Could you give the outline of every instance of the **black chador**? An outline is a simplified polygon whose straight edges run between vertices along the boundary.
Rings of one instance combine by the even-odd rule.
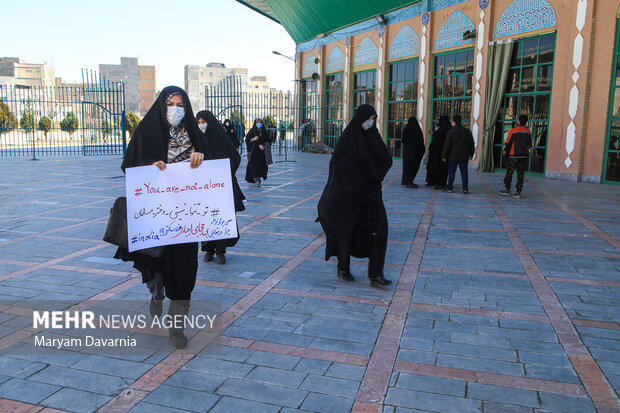
[[[426,181],[428,186],[435,186],[436,189],[441,189],[447,186],[448,167],[447,163],[442,160],[442,151],[446,139],[447,133],[451,128],[450,120],[448,116],[444,115],[439,118],[438,127],[434,132],[429,147],[428,156]]]
[[[245,197],[238,184],[235,174],[241,162],[241,157],[239,153],[235,148],[226,133],[224,129],[220,128],[220,124],[215,117],[210,111],[204,110],[196,113],[196,120],[201,119],[207,123],[207,127],[203,135],[206,140],[214,150],[213,159],[219,159],[228,158],[230,162],[235,211],[245,211],[243,201]],[[215,252],[218,258],[218,263],[223,264],[226,262],[225,255],[227,247],[233,247],[239,239],[239,237],[213,241],[206,241],[201,243],[201,250],[205,252],[205,261],[211,261]]]
[[[391,282],[383,277],[383,270],[388,234],[388,221],[382,198],[382,181],[392,165],[392,159],[374,123],[377,114],[371,105],[361,105],[356,111],[352,120],[341,134],[330,161],[328,180],[318,204],[319,220],[327,237],[325,257],[326,261],[333,256],[338,257],[338,276],[347,281],[354,281],[350,271],[350,255],[359,258],[370,257],[368,273],[373,285],[386,285]]]
[[[415,117],[410,117],[407,124],[402,133],[402,155],[403,171],[401,184],[414,188],[418,186],[413,183],[419,169],[421,161],[424,155],[425,151],[424,139],[422,131]]]
[[[267,180],[268,167],[265,155],[265,148],[264,144],[269,141],[269,136],[260,118],[257,118],[254,122],[254,124],[245,137],[246,144],[246,148],[248,155],[248,161],[246,171],[245,180],[250,183],[254,183],[258,186],[260,186],[260,178]]]
[[[234,126],[230,120],[226,119],[223,124],[223,128],[231,141],[232,142],[234,147],[238,149],[240,146],[240,142],[235,131]]]

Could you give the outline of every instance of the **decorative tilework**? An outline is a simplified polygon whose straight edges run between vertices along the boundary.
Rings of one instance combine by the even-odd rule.
[[[385,33],[385,25],[381,25],[379,29],[378,35],[382,37]]]
[[[313,73],[318,72],[318,64],[315,63],[315,57],[316,56],[312,55],[306,58],[303,68],[302,77],[304,78],[311,77]]]
[[[372,63],[376,62],[378,57],[378,51],[376,46],[374,42],[367,36],[362,40],[354,57],[353,66],[357,66],[365,64]]]
[[[439,50],[451,47],[458,46],[470,43],[474,43],[474,39],[463,40],[463,33],[468,30],[475,30],[475,24],[464,13],[459,10],[455,10],[440,29],[434,44],[434,50]]]
[[[405,25],[398,34],[392,44],[388,55],[388,59],[394,59],[418,54],[420,50],[420,40],[417,34],[409,26]]]
[[[489,0],[479,0],[479,6],[482,10],[486,9],[489,3]]]
[[[514,35],[556,26],[556,15],[552,6],[545,0],[514,0],[507,8],[498,21],[494,33],[494,37],[496,38]]]
[[[344,69],[344,61],[345,59],[344,54],[340,48],[336,45],[331,52],[326,62],[325,71],[327,72],[336,71]]]
[[[423,13],[434,11],[449,7],[465,2],[470,0],[425,0],[420,2],[384,15],[390,25],[423,15]],[[379,28],[379,24],[374,17],[368,20],[329,34],[327,36],[305,42],[298,45],[298,51],[303,52],[358,34],[370,31]]]
[[[428,12],[425,12],[422,16],[422,22],[425,27],[429,22],[430,20],[430,16]]]

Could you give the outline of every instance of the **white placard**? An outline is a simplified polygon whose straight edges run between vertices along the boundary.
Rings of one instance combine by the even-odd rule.
[[[168,164],[166,170],[162,171],[153,165],[126,169],[126,187],[129,252],[147,248],[166,245],[234,238],[238,237],[229,159],[206,160],[197,168],[190,168],[190,162]]]

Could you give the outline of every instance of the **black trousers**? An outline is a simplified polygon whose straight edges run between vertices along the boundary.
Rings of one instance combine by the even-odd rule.
[[[225,254],[226,252],[226,245],[228,240],[215,240],[217,241],[212,241],[202,242],[202,246],[201,247],[202,251],[214,253],[218,254]]]
[[[509,157],[507,160],[506,170],[506,174],[504,180],[505,187],[509,192],[511,188],[512,176],[515,170],[517,171],[517,175],[516,192],[519,193],[522,191],[524,180],[524,174],[527,167],[528,158],[513,158]]]
[[[387,247],[387,240],[380,236],[373,235],[371,238],[368,269],[368,277],[371,278],[382,276],[383,272]],[[344,254],[338,257],[338,270],[350,271],[350,254]]]

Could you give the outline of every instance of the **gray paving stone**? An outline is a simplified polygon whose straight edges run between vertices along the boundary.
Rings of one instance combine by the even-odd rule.
[[[448,395],[460,397],[465,397],[466,386],[466,382],[461,380],[448,379],[404,373],[400,373],[398,380],[395,385],[396,387]]]
[[[278,331],[269,331],[263,338],[262,340],[265,341],[282,344],[295,346],[302,347],[307,347],[312,341],[315,337],[306,336],[299,334],[291,334]]]
[[[204,392],[213,393],[226,379],[226,377],[220,376],[217,375],[191,371],[179,370],[164,382],[165,385],[195,390]]]
[[[0,385],[0,398],[4,398],[34,404],[38,403],[60,389],[60,387],[28,380],[24,380],[16,378],[12,378],[11,380],[5,382]]]
[[[415,363],[426,364],[434,365],[437,360],[437,354],[432,352],[426,352],[411,350],[402,349],[399,350],[397,360],[402,361]]]
[[[360,366],[334,362],[325,374],[327,376],[357,381],[361,381],[363,377],[366,370],[364,367]]]
[[[269,404],[295,408],[299,407],[307,395],[308,392],[259,383],[243,380],[234,379],[230,378],[217,391],[218,394],[234,397],[241,395],[246,399]]]
[[[354,400],[350,398],[339,397],[325,394],[310,393],[303,402],[301,408],[308,411],[326,413],[340,413],[350,411],[353,405]]]
[[[359,385],[359,382],[322,376],[308,375],[300,387],[301,390],[307,390],[313,392],[353,398],[356,396]]]
[[[328,369],[331,364],[331,361],[320,360],[316,359],[302,358],[299,362],[294,369],[296,371],[315,374],[318,375],[323,375]]]
[[[126,378],[135,379],[141,376],[152,367],[151,365],[107,357],[103,357],[92,355],[90,355],[72,366],[72,368]]]
[[[526,377],[536,378],[556,381],[563,382],[574,383],[578,384],[581,381],[572,368],[555,368],[547,366],[535,365],[525,365]]]
[[[178,408],[172,408],[154,404],[148,403],[142,401],[129,411],[129,413],[151,413],[155,412],[160,413],[168,413],[183,412],[187,412],[187,410],[182,410]]]
[[[483,359],[469,358],[443,354],[439,354],[437,360],[437,365],[441,366],[450,367],[480,371],[518,376],[524,376],[524,371],[522,364]]]
[[[256,413],[276,413],[280,410],[279,406],[261,403],[230,397],[222,397],[218,403],[208,412],[213,413],[249,412]]]
[[[551,411],[557,412],[568,413],[578,412],[583,413],[595,412],[597,411],[592,402],[589,398],[581,397],[576,397],[551,393],[546,393],[540,392],[541,408]]]
[[[517,358],[517,353],[513,350],[502,349],[493,347],[478,346],[454,343],[449,343],[438,341],[436,341],[433,348],[433,352],[465,356],[469,356],[477,358],[482,358],[505,361],[514,362],[518,361]]]
[[[181,370],[186,370],[218,375],[219,376],[225,377],[244,378],[254,367],[254,365],[238,363],[204,356],[197,356],[185,365]]]
[[[397,388],[389,388],[385,402],[385,404],[399,406],[410,408],[426,410],[430,411],[451,413],[458,412],[466,413],[467,412],[480,412],[482,408],[482,402],[478,400],[474,400],[457,397]]]
[[[533,413],[535,409],[525,407],[523,406],[519,406],[501,403],[484,401],[483,404],[483,409],[484,413]],[[537,412],[540,410],[536,410]]]
[[[98,393],[111,396],[115,396],[132,382],[131,380],[102,374],[72,369],[53,366],[52,365],[29,378],[35,381],[89,392]]]
[[[41,405],[72,412],[94,412],[109,401],[112,397],[107,396],[100,394],[72,389],[67,388],[63,388],[41,402]]]
[[[338,352],[350,353],[363,355],[368,356],[371,354],[374,347],[373,345],[361,343],[355,343],[347,341],[334,340],[321,338],[316,338],[310,343],[309,347],[320,349],[333,351]]]
[[[263,366],[272,367],[283,369],[292,370],[295,366],[301,359],[293,356],[257,351],[246,361],[249,363]]]
[[[467,398],[479,399],[485,401],[490,401],[517,405],[535,408],[540,407],[538,396],[536,391],[527,390],[476,383],[469,382],[467,386]]]
[[[298,388],[306,376],[306,373],[297,372],[286,370],[258,366],[247,375],[244,379],[293,388]]]
[[[202,392],[164,385],[160,385],[145,397],[144,401],[149,403],[187,410],[197,412],[203,412],[211,408],[219,400],[219,396]]]

